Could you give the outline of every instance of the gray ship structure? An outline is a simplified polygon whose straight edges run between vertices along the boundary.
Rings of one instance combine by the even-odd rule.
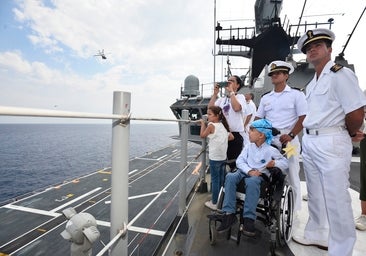
[[[301,246],[290,240],[273,248],[273,235],[265,225],[258,225],[255,237],[250,238],[242,236],[238,239],[238,227],[233,227],[231,231],[221,235],[212,232],[208,216],[213,214],[203,203],[209,199],[210,176],[207,165],[206,141],[199,138],[199,126],[196,121],[205,115],[210,97],[205,97],[197,76],[189,75],[184,81],[180,98],[170,106],[179,125],[180,141],[132,159],[128,155],[129,123],[132,119],[129,112],[115,112],[104,117],[112,120],[113,138],[123,138],[123,142],[113,143],[117,150],[118,157],[112,158],[112,167],[107,167],[78,178],[67,180],[31,194],[19,197],[1,204],[0,209],[0,256],[47,256],[136,255],[146,256],[155,255],[198,255],[202,256],[229,255],[292,255],[327,255],[326,251],[310,246]],[[330,19],[325,23],[302,23],[295,25],[284,25],[280,15],[283,0],[257,0],[254,7],[255,13],[255,24],[247,27],[225,28],[219,23],[215,23],[216,43],[220,48],[214,55],[251,59],[251,64],[247,73],[241,75],[245,85],[238,93],[254,92],[257,105],[262,93],[271,90],[272,86],[267,75],[266,67],[271,61],[279,59],[291,62],[296,70],[288,83],[303,90],[312,77],[314,70],[306,61],[296,61],[291,57],[298,51],[294,46],[299,38],[298,27],[311,29],[316,26],[331,27],[335,20]],[[354,215],[358,216],[360,212],[360,204],[358,197],[360,186],[359,172],[360,168],[359,157],[354,157],[351,165],[350,182]],[[15,110],[0,106],[0,115],[29,116],[79,117],[80,113],[74,116],[69,113]],[[298,221],[286,222],[291,232],[286,235],[291,239],[291,234],[302,234],[307,220],[307,208],[306,201],[302,201],[302,210],[294,217]],[[366,255],[366,232],[357,231],[357,240],[354,250],[354,256]],[[126,95],[122,95],[116,102],[116,106],[125,106],[131,103],[125,104]],[[349,66],[342,53],[335,58],[338,63]],[[301,169],[302,191],[306,194],[306,186],[303,171]],[[227,65],[227,76],[232,75],[229,59]],[[120,171],[125,178],[115,178]],[[117,205],[120,211],[115,211]],[[123,154],[123,161],[119,158]]]

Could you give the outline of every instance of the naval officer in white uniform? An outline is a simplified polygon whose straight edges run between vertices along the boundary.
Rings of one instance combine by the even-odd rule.
[[[352,153],[352,138],[360,128],[363,122],[364,112],[363,108],[366,104],[366,99],[359,86],[357,77],[352,70],[334,63],[331,59],[332,48],[331,46],[335,36],[333,32],[327,29],[318,28],[306,32],[298,41],[297,46],[306,55],[308,62],[314,65],[315,71],[313,80],[306,87],[306,99],[308,103],[308,113],[303,123],[304,129],[304,135],[302,139],[302,155],[309,199],[308,204],[309,218],[305,228],[304,236],[294,236],[292,240],[304,245],[313,245],[323,249],[328,249],[328,256],[351,256],[356,239],[349,187],[349,175]]]
[[[287,83],[289,76],[294,70],[292,65],[283,61],[273,61],[268,67],[268,74],[271,78],[274,89],[268,93],[262,96],[256,115],[256,119],[261,118],[265,118],[272,122],[273,127],[277,128],[282,133],[274,137],[273,143],[280,149],[289,142],[295,147],[297,152],[288,159],[289,166],[289,170],[287,178],[294,191],[294,212],[301,210],[301,188],[299,175],[300,169],[299,161],[300,149],[300,143],[297,134],[301,132],[303,127],[302,124],[307,112],[307,105],[304,93],[297,89],[291,88]]]

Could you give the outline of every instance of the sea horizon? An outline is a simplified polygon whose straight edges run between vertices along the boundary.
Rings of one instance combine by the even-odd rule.
[[[56,184],[100,170],[111,166],[112,124],[66,123],[0,123],[0,203],[32,192]],[[130,127],[129,153],[130,159],[158,149],[178,141],[170,138],[179,134],[178,124],[173,122],[167,123],[147,123],[131,122]]]

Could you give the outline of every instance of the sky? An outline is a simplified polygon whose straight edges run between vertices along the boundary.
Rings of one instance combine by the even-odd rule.
[[[192,75],[198,77],[200,84],[204,85],[206,97],[212,92],[213,83],[214,15],[214,5],[216,1],[216,19],[225,27],[234,22],[254,24],[254,0],[102,0],[47,0],[0,0],[0,30],[2,35],[0,41],[0,106],[22,107],[55,110],[108,114],[112,113],[114,91],[131,92],[131,115],[135,118],[152,118],[175,119],[169,107],[180,97],[180,89],[186,77]],[[341,0],[307,0],[302,21],[312,22],[315,18],[322,22],[334,18],[333,32],[337,35],[333,47],[334,58],[340,52],[366,4],[364,0],[345,1]],[[355,31],[344,53],[347,60],[354,65],[362,90],[366,89],[365,54],[361,31],[366,31],[366,13]],[[298,22],[305,1],[284,0],[281,15],[282,20],[287,19],[294,25]],[[50,122],[50,119],[0,116],[0,123]],[[224,79],[222,72],[226,59],[216,57],[216,80]],[[247,67],[249,61],[240,57],[231,58],[232,67],[243,68]],[[56,119],[51,122],[97,122],[93,120]],[[104,48],[107,60],[95,55]],[[241,69],[233,69],[235,74],[241,75]],[[305,58],[305,54],[298,57]]]

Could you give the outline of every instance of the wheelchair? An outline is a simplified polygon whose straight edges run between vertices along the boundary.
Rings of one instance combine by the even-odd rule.
[[[292,233],[293,211],[294,203],[292,187],[288,184],[286,184],[286,175],[278,168],[274,167],[269,169],[271,174],[269,176],[265,175],[262,176],[264,180],[261,184],[261,192],[259,201],[256,208],[257,216],[257,221],[261,221],[270,233],[270,255],[275,255],[276,248],[282,247],[291,239]],[[235,213],[239,215],[239,226],[236,237],[231,235],[232,227],[226,232],[226,239],[234,238],[239,246],[243,228],[243,211],[245,199],[245,181],[244,177],[237,186],[237,191],[236,195],[237,199],[236,205],[237,209]],[[215,245],[219,234],[216,229],[220,224],[224,213],[220,210],[222,207],[224,195],[224,189],[222,186],[218,200],[218,210],[207,216],[209,219],[209,236],[211,245]]]

